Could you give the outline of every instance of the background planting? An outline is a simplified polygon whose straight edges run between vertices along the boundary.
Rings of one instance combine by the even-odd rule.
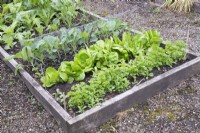
[[[2,11],[0,14],[0,42],[6,45],[4,49],[9,49],[13,47],[17,42],[16,40],[19,40],[23,45],[23,40],[25,39],[34,37],[50,31],[54,31],[59,29],[61,27],[68,27],[75,26],[84,22],[85,20],[84,14],[79,15],[81,14],[77,10],[79,1],[77,0],[15,0],[14,2],[7,4],[2,5]]]

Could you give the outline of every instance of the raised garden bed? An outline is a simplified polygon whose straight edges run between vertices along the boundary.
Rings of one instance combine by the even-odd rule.
[[[160,67],[160,70],[154,69],[153,70],[154,77],[150,79],[145,79],[145,76],[150,77],[151,73],[144,74],[144,77],[140,76],[137,80],[135,85],[133,78],[127,88],[123,88],[122,93],[111,93],[105,96],[102,103],[95,103],[93,108],[83,108],[81,105],[81,110],[73,109],[72,111],[66,110],[52,97],[52,93],[54,93],[57,86],[52,87],[55,89],[44,89],[40,84],[38,79],[33,78],[34,75],[29,68],[28,72],[21,68],[19,69],[19,64],[15,60],[4,61],[13,71],[20,70],[18,74],[21,78],[26,84],[29,89],[32,93],[44,106],[55,118],[58,122],[63,128],[65,132],[82,132],[89,129],[97,126],[101,124],[114,116],[115,114],[131,107],[135,104],[140,102],[144,100],[169,87],[172,87],[178,84],[183,80],[191,76],[200,72],[200,57],[189,53],[186,53],[186,61],[179,61],[174,65],[172,65],[172,68],[166,66]],[[11,56],[4,50],[4,49],[0,47],[0,58],[3,59]],[[53,33],[36,38],[40,40],[48,36],[60,36],[62,31],[58,31]],[[53,83],[45,82],[46,78],[43,78],[43,84],[45,87],[49,87],[55,84],[60,81],[60,79]],[[59,64],[50,64],[44,68],[46,69],[49,65],[54,66],[57,70]],[[107,21],[107,20],[89,12],[89,14]],[[150,34],[150,37],[154,32],[147,32],[144,34]],[[160,42],[160,40],[155,37],[155,38],[151,40],[156,42],[155,39]],[[100,41],[92,46],[97,45],[104,42]],[[122,34],[119,34],[119,38],[123,40]],[[93,48],[88,48],[88,50],[94,50],[94,46]],[[131,56],[129,58],[136,59],[136,57]],[[119,50],[119,47],[115,47],[115,50]],[[112,62],[116,65],[120,62]],[[165,44],[160,46],[164,49]],[[79,27],[80,29],[84,29],[83,27]],[[131,37],[127,33],[126,36]],[[112,44],[112,39],[109,40]],[[116,42],[120,40],[115,39]],[[125,59],[126,63],[129,61]],[[140,54],[136,51],[137,55]],[[66,34],[69,30],[66,30]],[[159,49],[160,47],[154,47]],[[129,48],[125,49],[129,51]],[[63,82],[63,76],[61,82]],[[86,76],[86,82],[88,82]],[[97,40],[102,39],[101,37]],[[90,69],[86,72],[91,71]],[[74,59],[69,59],[70,61]],[[65,88],[68,86],[63,86]],[[70,84],[68,87],[71,87]],[[73,53],[71,56],[73,57]],[[97,65],[101,65],[101,63]],[[13,52],[16,53],[16,51]],[[69,62],[66,63],[69,64]]]
[[[182,81],[190,77],[195,74],[198,74],[200,71],[200,58],[195,55],[188,53],[188,59],[191,60],[187,62],[168,71],[134,87],[129,90],[110,99],[104,102],[98,106],[87,111],[74,117],[71,117],[55,100],[48,91],[45,90],[35,79],[31,77],[29,73],[22,69],[19,71],[19,75],[23,81],[27,86],[34,96],[42,103],[46,110],[48,110],[55,118],[58,122],[63,128],[65,132],[78,132],[92,128],[97,126],[108,120],[116,115],[116,113],[120,112],[132,107],[134,104],[139,103],[156,94],[170,87],[176,86]],[[15,71],[17,67],[18,63],[14,60],[4,62],[14,71]],[[0,47],[0,56],[2,60],[10,55],[1,48]]]
[[[51,112],[56,119],[62,126],[66,132],[77,132],[90,129],[91,128],[97,126],[102,123],[111,118],[118,112],[122,111],[129,108],[133,106],[133,104],[138,103],[144,100],[169,87],[172,87],[178,84],[183,80],[199,72],[200,58],[192,54],[188,53],[187,56],[187,60],[183,62],[179,62],[179,66],[175,65],[173,69],[167,68],[163,68],[170,71],[164,72],[160,72],[156,74],[153,78],[142,83],[137,86],[135,86],[123,93],[116,95],[116,94],[111,97],[99,105],[80,114],[75,114],[70,115],[71,113],[64,110],[55,100],[50,93],[46,90],[28,73],[24,70],[20,68],[19,74],[30,90],[34,95],[44,106],[47,110]],[[5,63],[14,71],[18,68],[18,64],[15,60],[11,60]],[[2,49],[0,49],[1,55],[1,59],[11,56]]]

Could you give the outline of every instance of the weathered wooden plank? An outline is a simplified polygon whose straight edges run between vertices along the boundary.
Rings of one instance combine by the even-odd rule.
[[[44,90],[44,89],[36,80],[31,77],[29,73],[27,73],[24,69],[20,69],[19,71],[19,75],[26,85],[31,92],[36,98],[45,108],[47,111],[51,113],[62,127],[64,127],[65,132],[67,132],[67,128],[68,126],[67,121],[72,118],[71,117],[55,100],[48,91]],[[11,61],[5,61],[6,64],[14,71],[15,71],[18,63],[14,60],[9,60]],[[9,55],[1,46],[0,49],[0,57],[2,60],[7,57],[9,57]]]
[[[111,99],[106,101],[100,105],[81,114],[76,117],[71,119],[68,121],[70,125],[70,131],[68,132],[79,132],[83,130],[83,129],[86,130],[97,126],[103,123],[111,118],[115,116],[116,113],[120,112],[132,107],[135,104],[145,100],[166,89],[177,85],[182,81],[192,76],[192,75],[200,73],[200,57],[198,57],[186,63],[173,69],[154,78],[145,82],[138,86],[136,86],[129,90]]]

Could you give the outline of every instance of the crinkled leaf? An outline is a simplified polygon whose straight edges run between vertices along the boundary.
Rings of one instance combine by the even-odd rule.
[[[41,82],[42,82],[44,87],[50,87],[57,83],[60,79],[59,76],[59,72],[54,68],[50,67],[49,66],[46,70],[45,74],[46,75],[41,78]]]

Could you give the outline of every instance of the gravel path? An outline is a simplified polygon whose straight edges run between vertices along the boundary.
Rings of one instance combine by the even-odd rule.
[[[2,60],[0,60],[0,101],[2,101],[0,105],[0,120],[1,124],[0,129],[0,133],[45,133],[59,133],[60,130],[56,122],[39,103],[31,94],[28,90],[28,89],[19,78],[15,76],[13,72],[6,66]]]
[[[178,87],[170,88],[164,92],[157,95],[140,104],[136,105],[129,110],[118,114],[116,117],[99,127],[89,132],[93,133],[99,131],[104,132],[121,133],[140,132],[138,133],[149,132],[155,133],[160,132],[169,132],[173,133],[178,132],[183,133],[187,133],[191,132],[196,133],[200,133],[200,75],[197,75],[181,83]],[[132,0],[128,2],[122,1],[113,3],[109,1],[105,2],[102,2],[98,0],[94,0],[91,3],[89,0],[83,2],[87,9],[103,16],[108,16],[129,10],[130,11],[119,18],[130,23],[133,28],[138,30],[147,29],[158,29],[164,38],[173,40],[177,39],[181,39],[188,42],[190,50],[198,54],[200,50],[200,27],[200,14],[191,13],[189,14],[180,14],[171,12],[167,10],[161,10],[157,7],[151,6],[144,0]],[[5,133],[57,133],[62,132],[58,125],[52,116],[48,114],[30,93],[26,87],[0,59],[0,128],[0,132]],[[189,38],[187,37],[189,32]]]

